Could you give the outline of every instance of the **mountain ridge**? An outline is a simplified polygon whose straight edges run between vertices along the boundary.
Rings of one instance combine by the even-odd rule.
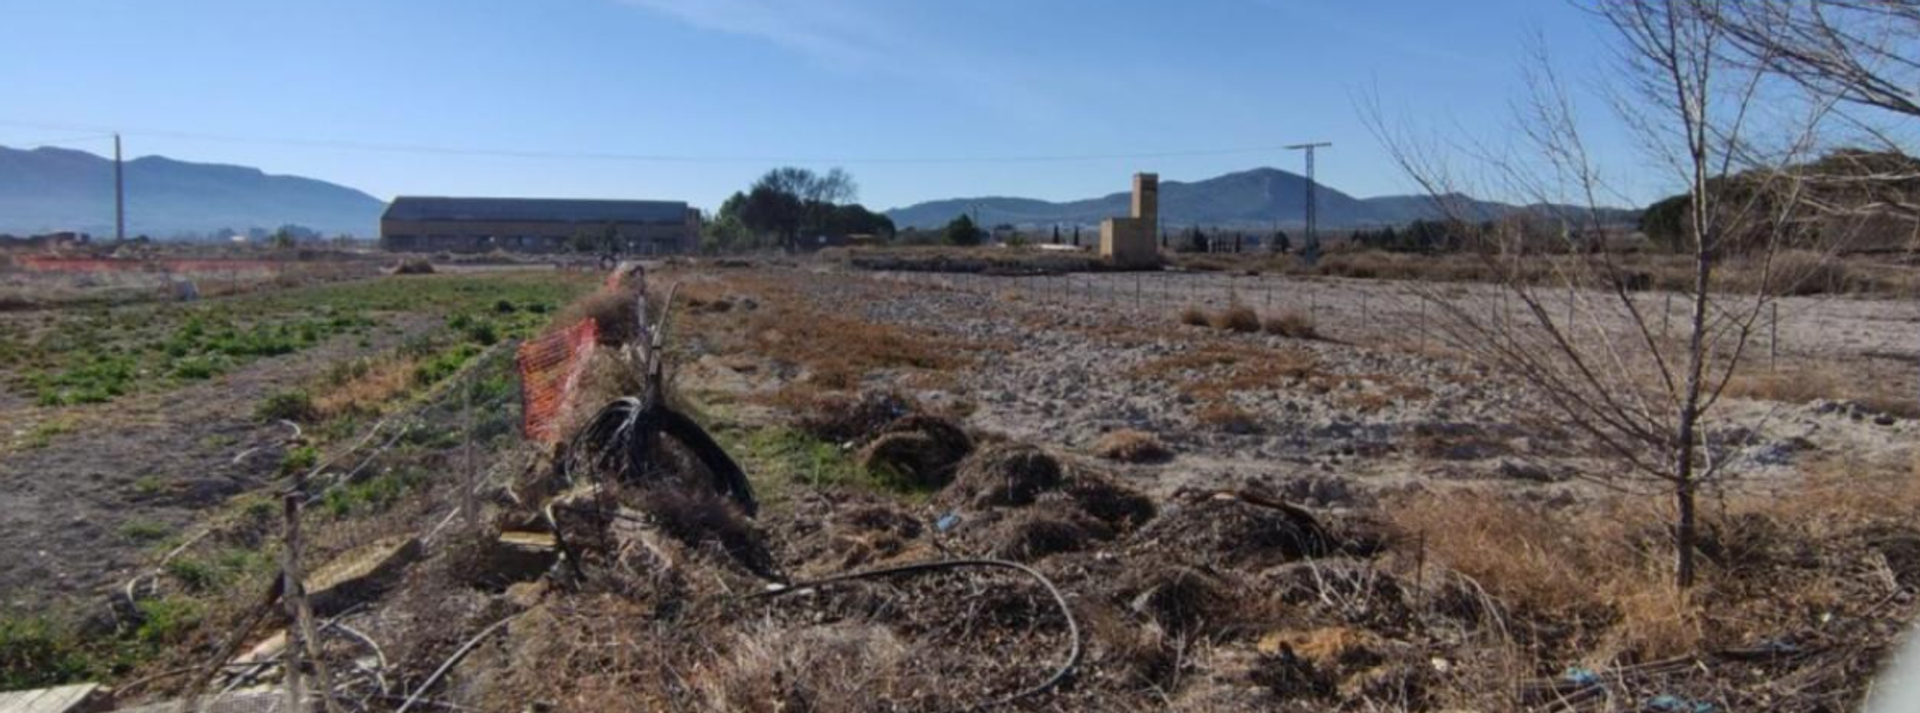
[[[1160,183],[1160,216],[1164,225],[1254,228],[1304,224],[1306,179],[1298,174],[1271,167],[1258,167],[1191,182],[1166,180]],[[960,214],[977,214],[977,221],[984,225],[1011,224],[1024,227],[1055,225],[1097,225],[1102,219],[1129,215],[1131,193],[1124,191],[1093,198],[1057,202],[1013,196],[982,196],[925,201],[885,211],[899,228],[936,229]],[[1323,183],[1316,186],[1319,225],[1330,230],[1405,224],[1414,220],[1443,217],[1431,197],[1422,195],[1390,195],[1359,199]],[[1470,211],[1490,218],[1526,207],[1461,197]],[[1636,209],[1607,208],[1611,220],[1628,220],[1639,213]]]
[[[327,234],[375,235],[385,202],[355,189],[303,176],[272,174],[251,166],[183,161],[155,155],[125,161],[124,174],[128,234],[165,238],[210,234],[223,229],[273,228],[292,223]],[[29,234],[68,230],[110,235],[114,226],[113,160],[84,151],[46,146],[29,150],[0,146],[0,233]]]

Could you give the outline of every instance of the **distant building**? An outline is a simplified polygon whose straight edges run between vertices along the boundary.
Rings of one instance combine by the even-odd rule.
[[[1136,173],[1133,178],[1131,213],[1129,217],[1109,218],[1101,222],[1100,256],[1118,267],[1139,268],[1153,267],[1160,264],[1159,248],[1156,242],[1158,227],[1157,198],[1157,173]]]
[[[389,205],[381,220],[381,245],[388,251],[478,253],[496,250],[531,253],[576,252],[640,254],[672,254],[693,252],[697,248],[700,225],[699,213],[683,202],[662,201],[430,197],[400,196]]]

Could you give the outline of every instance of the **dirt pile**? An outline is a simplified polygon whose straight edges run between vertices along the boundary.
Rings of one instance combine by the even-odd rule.
[[[870,472],[881,474],[916,489],[929,490],[943,487],[953,480],[955,469],[974,448],[973,440],[959,425],[948,419],[925,414],[909,414],[890,423],[858,452],[857,463]]]
[[[1197,564],[1257,570],[1310,558],[1323,557],[1340,550],[1340,542],[1310,511],[1280,501],[1241,493],[1222,492],[1189,494],[1139,533],[1132,546],[1154,550]]]

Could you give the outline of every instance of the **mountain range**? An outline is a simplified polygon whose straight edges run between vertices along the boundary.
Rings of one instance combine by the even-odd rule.
[[[243,232],[254,227],[270,230],[287,223],[303,226],[325,234],[375,235],[384,202],[361,191],[309,178],[267,174],[253,167],[185,162],[154,155],[126,161],[124,168],[127,234],[160,238],[211,234],[224,228]],[[114,225],[113,160],[87,152],[49,147],[27,150],[0,147],[0,232],[21,235],[70,230],[111,237]]]
[[[1192,182],[1162,181],[1159,185],[1159,211],[1162,223],[1169,227],[1194,225],[1249,228],[1304,224],[1306,178],[1288,171],[1263,167]],[[1095,225],[1104,218],[1127,216],[1130,208],[1130,192],[1118,192],[1101,197],[1063,202],[1007,197],[956,198],[924,202],[886,212],[899,228],[935,229],[962,214],[973,214],[982,226],[1009,224],[1022,227],[1060,225]],[[1424,194],[1357,198],[1321,183],[1316,186],[1319,225],[1328,228],[1350,228],[1403,224],[1418,219],[1441,218],[1435,202]],[[1521,208],[1509,204],[1460,198],[1457,203],[1477,215],[1492,218]],[[1638,215],[1638,210],[1607,209],[1609,221],[1629,221]]]
[[[268,174],[251,167],[183,161],[149,155],[126,162],[124,172],[128,234],[167,238],[295,224],[326,234],[376,235],[385,202],[358,190],[310,178]],[[66,230],[112,235],[114,217],[112,160],[82,151],[48,147],[26,150],[0,147],[0,232],[23,235]],[[1303,223],[1305,178],[1276,168],[1258,168],[1191,182],[1163,181],[1160,185],[1160,214],[1164,225],[1256,228]],[[1048,226],[1097,225],[1101,219],[1128,215],[1130,194],[1118,192],[1102,197],[1063,202],[1011,197],[956,198],[924,202],[886,212],[899,228],[936,228],[967,212],[984,225]],[[1416,219],[1439,217],[1434,202],[1424,195],[1357,198],[1323,184],[1317,187],[1320,225],[1334,229],[1403,224]],[[1460,199],[1478,214],[1489,217],[1521,209],[1504,203]],[[1612,220],[1632,221],[1639,211],[1610,210]]]

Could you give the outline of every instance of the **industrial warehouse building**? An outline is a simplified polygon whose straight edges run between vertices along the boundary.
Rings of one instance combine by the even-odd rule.
[[[533,253],[607,251],[606,239],[611,233],[614,251],[629,254],[671,254],[692,252],[697,248],[700,225],[699,213],[683,202],[659,201],[433,197],[403,196],[394,199],[381,218],[381,244],[388,251],[478,253],[496,250]]]

